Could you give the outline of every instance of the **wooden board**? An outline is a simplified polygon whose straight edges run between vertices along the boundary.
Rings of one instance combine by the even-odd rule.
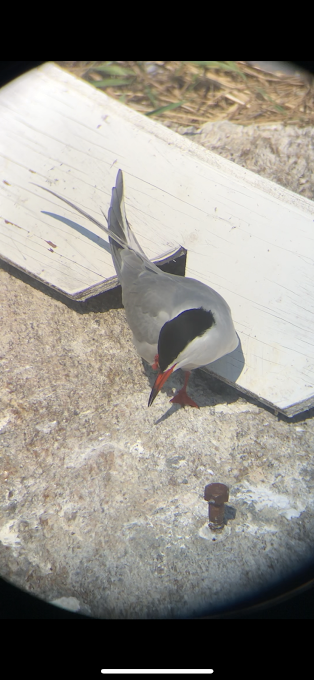
[[[97,91],[83,83],[52,65],[48,64],[22,76],[0,91],[0,148],[1,196],[0,257],[71,298],[82,300],[118,285],[106,233],[52,196],[34,186],[32,182],[52,189],[79,205],[106,226],[106,221],[101,211],[107,214],[118,168],[116,154],[106,149],[110,142],[101,130],[106,130],[103,96],[97,104],[89,97]],[[155,261],[165,262],[180,254],[183,250],[171,238],[171,232],[156,234],[156,227],[152,208],[145,215],[145,205],[141,204],[141,212],[135,219],[141,230],[139,237],[149,257]],[[130,208],[128,214],[132,220],[138,210]],[[126,186],[126,199],[131,188]]]
[[[102,231],[30,183],[34,182],[53,189],[102,221],[101,208],[107,212],[118,167],[124,171],[127,214],[141,245],[152,260],[178,252],[181,246],[188,250],[186,274],[204,281],[223,295],[231,307],[241,346],[231,354],[210,365],[210,371],[290,416],[314,405],[313,301],[314,297],[313,203],[212,153],[115,101],[54,65],[46,64],[0,89],[0,165],[1,171],[0,256],[68,295],[82,299],[114,284],[114,272],[107,240]]]

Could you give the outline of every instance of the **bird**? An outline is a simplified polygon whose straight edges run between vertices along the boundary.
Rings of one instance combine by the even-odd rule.
[[[128,222],[125,209],[123,172],[119,169],[112,192],[111,201],[108,213],[107,227],[71,202],[47,188],[44,189],[59,198],[99,226],[108,234],[113,262],[122,290],[122,300],[127,320],[133,335],[133,342],[138,354],[158,372],[148,400],[148,407],[152,404],[171,374],[180,369],[185,373],[184,385],[170,401],[184,406],[199,407],[197,403],[190,398],[186,390],[191,371],[208,364],[235,350],[239,343],[239,339],[235,330],[229,306],[222,296],[212,288],[196,279],[165,273],[147,258]]]

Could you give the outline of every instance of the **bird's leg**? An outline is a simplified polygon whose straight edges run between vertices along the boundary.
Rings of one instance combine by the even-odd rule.
[[[186,390],[187,385],[190,375],[190,371],[185,371],[185,380],[183,388],[181,388],[177,394],[170,400],[173,403],[177,403],[183,406],[187,405],[193,407],[199,408],[199,406],[187,395]]]
[[[159,356],[160,355],[156,354],[154,359],[154,363],[152,365],[152,369],[154,370],[158,370],[159,368]]]

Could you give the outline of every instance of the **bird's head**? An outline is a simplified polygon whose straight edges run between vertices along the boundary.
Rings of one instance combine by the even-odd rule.
[[[203,365],[197,363],[197,349],[198,343],[204,335],[215,323],[214,316],[210,310],[206,310],[202,308],[186,310],[164,324],[160,331],[158,343],[158,364],[160,371],[156,379],[148,401],[148,406],[151,406],[158,393],[172,372],[191,363],[196,365]]]

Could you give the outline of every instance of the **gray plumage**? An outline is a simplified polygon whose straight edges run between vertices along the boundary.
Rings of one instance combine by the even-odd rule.
[[[125,242],[124,248],[110,237],[113,260],[117,274],[122,287],[122,297],[128,322],[133,333],[134,344],[140,356],[152,364],[156,355],[160,330],[166,322],[176,317],[185,310],[201,308],[212,311],[216,323],[205,336],[196,339],[181,354],[175,369],[182,368],[189,370],[209,363],[234,350],[239,343],[232,321],[230,309],[225,300],[213,289],[194,279],[164,273],[153,263],[147,259],[128,223],[125,212],[122,173],[119,169],[115,187],[112,191],[112,197],[108,217],[109,232]]]

